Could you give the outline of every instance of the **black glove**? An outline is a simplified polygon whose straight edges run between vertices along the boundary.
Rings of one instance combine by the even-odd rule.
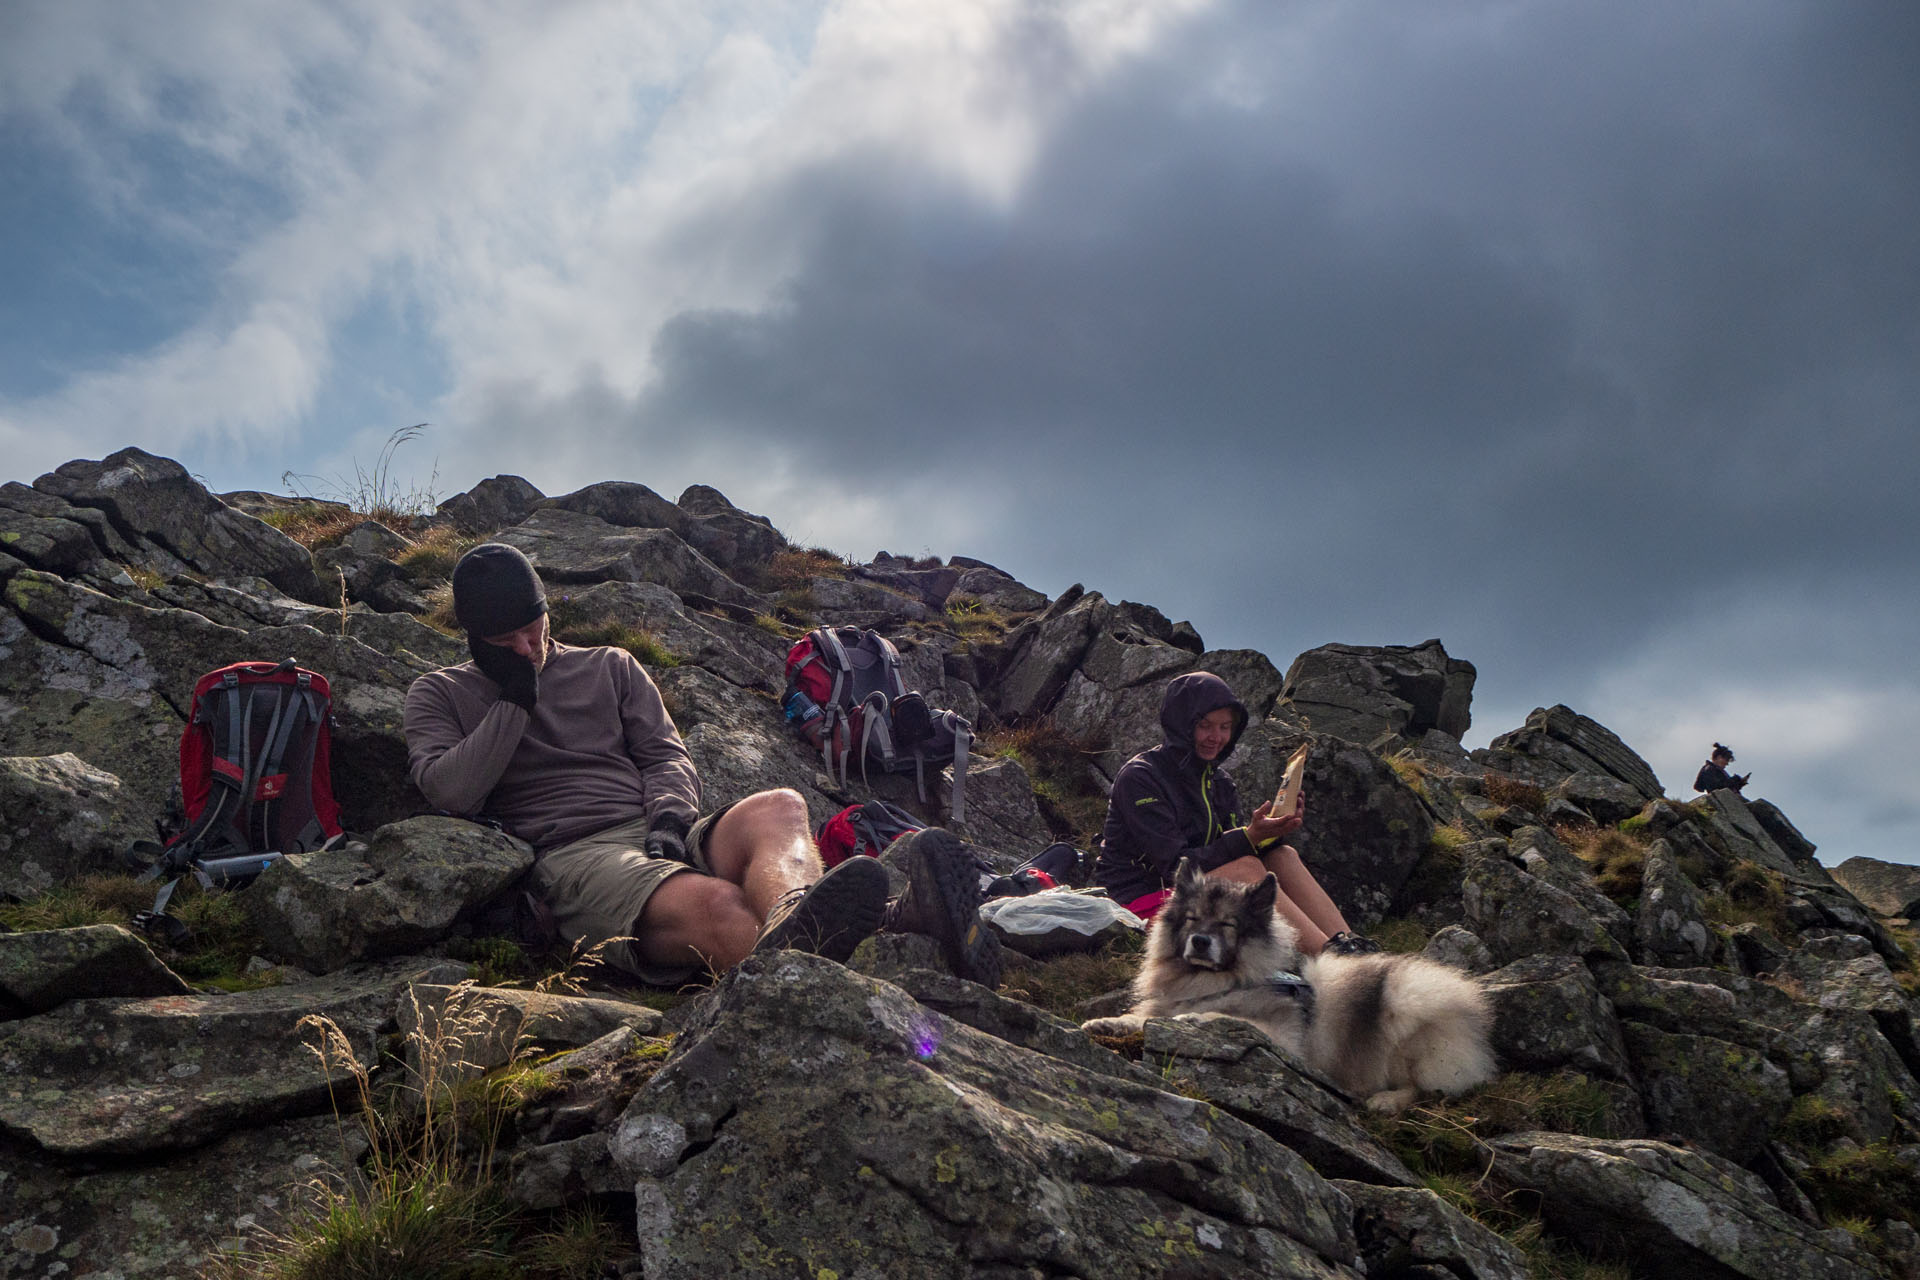
[[[673,814],[664,814],[652,821],[643,843],[643,850],[649,857],[666,858],[685,863],[690,863],[690,856],[685,841],[690,828],[685,819]]]
[[[501,697],[520,706],[531,713],[537,704],[538,690],[538,673],[530,659],[512,650],[469,635],[469,648],[477,669],[498,685]]]

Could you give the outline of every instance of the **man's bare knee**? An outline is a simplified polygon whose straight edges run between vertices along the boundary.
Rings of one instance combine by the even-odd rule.
[[[782,788],[754,793],[731,806],[713,826],[707,837],[707,859],[717,875],[737,883],[744,879],[754,863],[767,860],[794,862],[798,873],[809,871],[814,855],[806,801],[794,789]]]
[[[793,788],[779,788],[754,793],[737,802],[722,819],[722,824],[738,815],[741,826],[757,834],[767,832],[779,836],[795,832],[806,833],[809,827],[809,815],[804,798]]]

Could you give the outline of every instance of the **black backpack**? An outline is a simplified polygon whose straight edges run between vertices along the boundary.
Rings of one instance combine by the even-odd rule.
[[[864,782],[871,766],[889,772],[915,772],[919,799],[926,803],[925,765],[953,762],[952,822],[965,822],[964,781],[972,737],[971,723],[953,711],[931,709],[921,694],[905,688],[898,649],[876,631],[848,626],[818,628],[793,645],[786,660],[787,691],[781,704],[797,729],[820,728],[822,756],[829,779],[844,787],[849,781],[849,764],[857,744]]]

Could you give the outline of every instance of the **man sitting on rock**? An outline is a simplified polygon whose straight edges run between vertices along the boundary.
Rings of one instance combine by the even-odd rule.
[[[976,918],[980,895],[972,858],[957,837],[938,828],[917,834],[903,852],[909,890],[889,903],[887,871],[872,857],[850,858],[823,876],[802,797],[792,789],[761,791],[702,816],[697,772],[653,681],[624,648],[567,646],[550,638],[544,589],[530,562],[514,547],[488,542],[464,554],[452,576],[455,615],[467,634],[472,661],[421,676],[409,688],[404,715],[411,778],[432,804],[449,812],[493,817],[536,848],[532,886],[551,908],[563,937],[603,948],[602,959],[652,985],[677,985],[707,970],[720,973],[756,950],[802,949],[842,962],[877,928],[927,933],[938,940],[956,973],[992,986],[1001,971],[998,941]]]

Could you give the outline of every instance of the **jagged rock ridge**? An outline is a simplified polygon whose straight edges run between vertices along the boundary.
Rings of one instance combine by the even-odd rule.
[[[1280,669],[1259,652],[1209,650],[1192,624],[1076,586],[1052,599],[979,560],[889,557],[854,566],[806,551],[704,485],[670,501],[641,484],[610,482],[551,499],[519,477],[496,476],[401,529],[340,514],[338,536],[314,551],[274,527],[307,504],[263,493],[210,494],[175,462],[130,450],[0,490],[0,898],[19,903],[102,870],[164,810],[189,688],[203,670],[243,658],[293,656],[335,682],[337,782],[354,845],[290,859],[237,896],[282,984],[229,995],[183,983],[139,938],[116,926],[0,933],[0,1253],[8,1276],[180,1274],[286,1209],[286,1187],[343,1154],[325,1067],[300,1047],[299,1016],[326,1010],[371,1061],[380,1037],[479,1003],[560,1058],[564,1093],[517,1117],[510,1178],[522,1204],[613,1203],[631,1216],[637,1274],[934,1276],[1525,1275],[1521,1254],[1433,1192],[1323,1083],[1245,1026],[1156,1023],[1126,1057],[1025,1001],[956,980],[911,939],[876,939],[846,969],[798,955],[756,958],[674,1013],[675,1036],[657,1073],[627,1050],[663,1030],[658,1015],[628,1002],[449,988],[469,973],[445,955],[514,884],[532,853],[508,836],[432,815],[405,781],[400,699],[416,674],[464,658],[464,646],[430,623],[459,539],[493,536],[526,550],[548,583],[558,624],[651,636],[653,668],[714,801],[768,786],[795,787],[818,822],[847,802],[785,731],[772,697],[795,628],[815,620],[878,626],[901,645],[911,685],[987,727],[1044,726],[1075,744],[1087,794],[1153,740],[1164,683],[1200,668],[1228,678],[1253,714],[1232,766],[1246,795],[1264,794],[1297,744],[1314,742],[1303,856],[1354,918],[1410,922],[1432,955],[1486,975],[1509,1089],[1560,1073],[1605,1111],[1607,1133],[1507,1126],[1477,1145],[1476,1174],[1537,1208],[1565,1248],[1629,1254],[1643,1274],[1897,1276],[1920,1269],[1911,1209],[1877,1200],[1846,1230],[1832,1214],[1848,1168],[1920,1189],[1920,1040],[1903,933],[1910,889],[1834,879],[1783,813],[1727,792],[1681,805],[1619,737],[1568,707],[1543,708],[1480,752],[1463,749],[1475,670],[1441,645],[1323,645]],[[1009,865],[1083,821],[1013,755],[980,752],[968,772],[969,837]],[[875,779],[885,798],[915,806],[910,780]],[[510,1053],[495,1036],[478,1071]]]

